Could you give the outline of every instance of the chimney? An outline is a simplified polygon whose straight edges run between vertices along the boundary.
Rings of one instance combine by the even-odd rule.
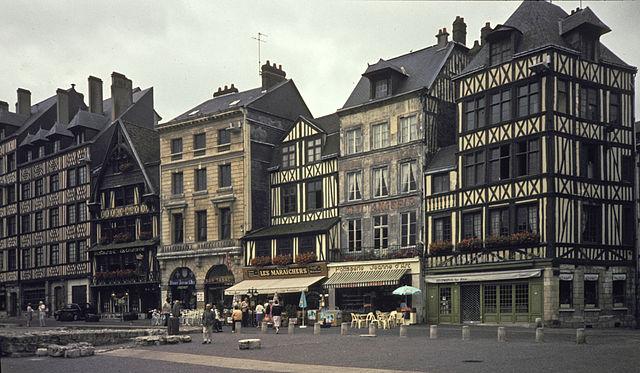
[[[452,33],[452,37],[453,41],[461,44],[466,46],[466,30],[467,26],[465,22],[463,17],[457,16],[453,24]]]
[[[9,107],[7,102],[3,101],[0,101],[0,112],[7,112],[9,111]]]
[[[89,100],[89,108],[91,113],[103,114],[103,84],[102,80],[98,78],[93,76],[89,76],[88,80]]]
[[[266,90],[285,80],[286,80],[286,73],[282,69],[281,65],[277,66],[274,62],[272,66],[268,60],[261,68],[262,84],[262,89]]]
[[[486,37],[492,30],[491,25],[490,27],[490,22],[486,22],[485,26],[480,30],[481,32],[481,45],[484,45],[486,42]]]
[[[436,35],[438,48],[439,47],[443,47],[447,45],[448,39],[449,34],[447,33],[446,28],[442,28],[444,29],[439,30],[438,34]]]
[[[112,106],[112,120],[114,121],[122,115],[133,102],[132,81],[122,74],[115,72],[111,74],[112,80],[111,90]]]
[[[17,96],[16,113],[27,116],[30,116],[31,110],[31,92],[20,87],[17,91]]]
[[[220,87],[218,89],[213,95],[214,98],[220,96],[232,93],[238,93],[238,89],[233,85],[235,84],[231,84],[231,87],[229,87],[225,85],[224,88]]]
[[[57,122],[64,125],[69,124],[69,95],[67,91],[62,89],[57,89],[56,94],[57,92],[57,105],[56,103],[57,111]]]
[[[480,49],[481,48],[480,44],[478,40],[475,40],[474,43],[473,47],[470,49],[470,53],[471,55],[475,55]]]

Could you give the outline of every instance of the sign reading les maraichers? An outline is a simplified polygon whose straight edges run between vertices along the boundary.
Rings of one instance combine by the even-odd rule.
[[[245,278],[251,279],[260,278],[288,278],[295,277],[318,276],[327,276],[327,268],[325,263],[319,263],[317,264],[313,264],[302,266],[298,266],[294,265],[285,267],[259,268],[253,268],[245,269]]]

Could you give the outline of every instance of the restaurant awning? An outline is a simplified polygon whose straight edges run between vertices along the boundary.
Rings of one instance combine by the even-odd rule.
[[[440,275],[431,275],[425,276],[425,281],[428,283],[446,283],[469,282],[490,281],[511,280],[526,279],[540,276],[542,269],[523,269],[521,270],[513,270],[503,271],[485,272],[463,273]]]
[[[244,280],[230,287],[225,290],[225,295],[243,295],[248,294],[248,289],[256,290],[258,294],[291,293],[307,291],[310,286],[325,278],[325,276],[315,276],[311,277],[282,278],[272,279],[264,279]]]
[[[407,268],[403,269],[378,270],[362,271],[337,272],[330,276],[324,286],[328,288],[332,287],[337,288],[365,287],[372,286],[397,285],[402,276],[407,272]]]

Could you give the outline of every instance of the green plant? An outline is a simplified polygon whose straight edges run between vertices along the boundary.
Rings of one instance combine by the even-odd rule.
[[[433,241],[429,246],[429,253],[434,254],[446,254],[451,253],[452,249],[453,249],[453,245],[451,241]]]
[[[511,236],[501,235],[495,235],[487,238],[485,242],[487,247],[503,247],[507,246],[511,244]]]
[[[527,244],[536,243],[540,242],[540,237],[538,233],[525,231],[515,233],[510,236],[510,243],[515,245],[516,244]]]
[[[456,247],[457,247],[458,251],[463,252],[471,252],[476,251],[482,249],[483,241],[479,238],[475,238],[471,237],[473,238],[468,238],[464,239],[459,242],[458,243]]]

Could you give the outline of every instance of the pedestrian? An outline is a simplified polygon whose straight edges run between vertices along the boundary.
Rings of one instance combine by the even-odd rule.
[[[214,313],[211,304],[206,304],[202,317],[203,344],[210,343],[211,345],[212,331],[214,323]]]
[[[264,312],[265,310],[263,305],[259,303],[258,303],[255,309],[256,321],[257,326],[258,328],[260,327],[264,316]]]
[[[278,300],[276,300],[271,308],[271,312],[274,326],[277,335],[279,333],[279,329],[281,325],[282,306],[280,304]]]
[[[232,314],[232,333],[236,333],[236,321],[242,321],[242,317],[243,315],[241,310],[239,306],[236,306],[233,311]]]
[[[30,304],[29,302],[26,308],[26,315],[27,327],[30,327],[33,317],[34,310],[33,309],[31,306],[31,302]]]
[[[214,317],[214,329],[216,333],[222,332],[222,318],[223,316],[216,306],[213,307]]]
[[[164,326],[168,326],[168,320],[171,313],[171,306],[170,299],[166,298],[165,302],[163,303],[161,311],[162,311],[162,315]]]
[[[247,298],[243,299],[241,303],[242,319],[242,327],[246,327],[248,326],[249,318],[249,306],[247,300],[245,299]]]
[[[46,308],[46,307],[42,301],[39,302],[38,311],[39,324],[42,328],[43,327],[45,326]]]
[[[175,300],[173,306],[171,310],[173,317],[175,317],[179,318],[181,315],[182,308],[180,300]]]

